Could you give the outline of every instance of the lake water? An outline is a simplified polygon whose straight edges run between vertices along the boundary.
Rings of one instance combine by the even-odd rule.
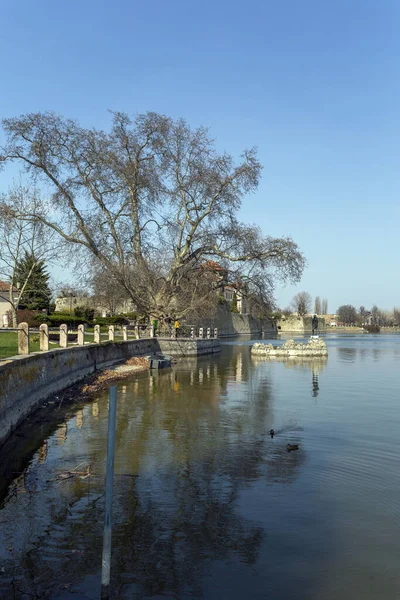
[[[221,355],[183,362],[157,374],[141,373],[118,384],[118,412],[113,515],[114,519],[111,580],[112,598],[187,598],[228,599],[260,598],[308,600],[391,600],[400,597],[400,550],[399,405],[400,335],[325,336],[329,352],[328,361],[281,362],[250,358],[250,340],[236,340],[223,345]],[[91,402],[79,402],[66,408],[59,397],[24,425],[0,453],[0,598],[99,598],[108,406],[107,392]],[[299,443],[299,451],[287,453],[286,443]],[[273,439],[268,435],[271,427],[277,432]]]

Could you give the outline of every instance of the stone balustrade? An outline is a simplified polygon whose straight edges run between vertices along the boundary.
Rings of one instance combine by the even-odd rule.
[[[21,323],[18,329],[18,354],[24,355],[28,355],[30,352],[30,346],[29,327],[27,323]]]
[[[41,324],[39,330],[39,344],[41,353],[51,350],[50,343],[58,344],[60,348],[67,348],[72,345],[75,346],[83,346],[86,344],[93,344],[125,342],[135,339],[142,339],[154,338],[167,339],[175,337],[175,332],[163,334],[155,329],[153,325],[141,330],[139,326],[135,325],[133,330],[125,326],[116,329],[114,325],[107,326],[107,333],[103,335],[103,341],[101,335],[101,325],[94,325],[93,332],[88,332],[83,324],[78,325],[77,331],[68,331],[68,324],[62,324],[57,331],[54,329],[49,330],[48,324]],[[182,330],[179,330],[177,339],[187,340],[188,339],[194,340],[199,339],[218,339],[218,328],[204,327],[185,326]],[[30,345],[32,333],[27,323],[21,323],[18,327],[18,355],[29,355],[31,350]]]
[[[46,324],[41,324],[39,329],[40,341],[40,350],[43,351],[48,351],[49,349],[49,336],[48,325]]]

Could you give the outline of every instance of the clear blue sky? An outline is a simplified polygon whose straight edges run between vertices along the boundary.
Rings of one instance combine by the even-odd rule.
[[[245,201],[242,218],[259,224],[266,234],[291,235],[307,256],[309,266],[299,286],[276,289],[280,306],[286,306],[295,292],[302,290],[328,298],[331,312],[341,303],[389,308],[400,303],[399,252],[400,192],[400,2],[396,0],[267,0],[240,2],[233,0],[92,1],[3,0],[1,10],[1,73],[0,116],[16,116],[24,112],[52,110],[79,120],[85,126],[107,127],[110,121],[107,108],[135,113],[152,110],[187,119],[193,126],[208,125],[221,148],[238,155],[244,147],[258,146],[260,158],[264,166],[263,178],[257,194]],[[0,188],[7,189],[10,178],[2,172]]]

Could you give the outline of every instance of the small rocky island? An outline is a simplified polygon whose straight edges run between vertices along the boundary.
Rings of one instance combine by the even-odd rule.
[[[255,343],[251,349],[251,355],[276,358],[275,357],[283,358],[300,357],[327,357],[328,353],[326,344],[321,338],[314,336],[316,337],[310,337],[307,344],[297,343],[293,340],[286,340],[282,346],[274,346],[270,344]]]

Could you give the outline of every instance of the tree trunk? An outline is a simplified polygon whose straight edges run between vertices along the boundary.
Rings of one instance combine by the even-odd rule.
[[[17,316],[17,312],[16,308],[12,305],[10,310],[12,318],[12,326],[14,329],[17,328],[18,324]]]

